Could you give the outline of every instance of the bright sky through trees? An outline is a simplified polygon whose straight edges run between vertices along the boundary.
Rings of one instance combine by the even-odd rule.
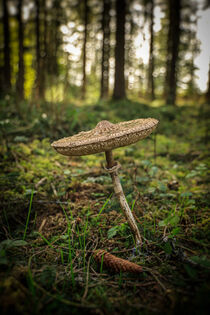
[[[205,10],[199,9],[198,12],[197,37],[201,43],[201,51],[199,55],[195,58],[195,64],[197,67],[195,80],[199,88],[203,92],[207,89],[208,73],[210,58],[209,32],[210,28],[210,9]],[[68,27],[63,25],[61,29],[64,35],[64,39],[66,43],[64,49],[70,53],[72,61],[77,61],[80,59],[82,46],[78,44],[78,34],[71,31],[75,27],[74,23],[68,23]],[[146,25],[144,31],[144,38],[141,31],[134,40],[135,49],[135,53],[137,58],[141,58],[144,64],[148,64],[149,56],[149,32],[148,25]],[[159,6],[156,6],[154,14],[155,18],[154,30],[157,32],[161,29],[161,19],[164,15]],[[111,85],[113,82],[112,77],[111,75],[110,80]],[[80,79],[77,83],[80,85]],[[139,4],[139,10],[141,7]],[[139,18],[142,19],[142,17]]]
[[[199,18],[197,28],[197,36],[201,43],[201,51],[199,55],[195,58],[195,64],[198,68],[197,72],[196,70],[197,77],[196,81],[201,91],[205,91],[207,89],[208,71],[210,59],[210,40],[209,42],[210,33],[209,35],[210,29],[210,9],[204,11],[199,9],[198,14]]]

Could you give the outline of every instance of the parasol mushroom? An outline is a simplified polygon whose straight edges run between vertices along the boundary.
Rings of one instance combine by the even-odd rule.
[[[81,132],[73,136],[64,138],[54,142],[51,145],[56,151],[64,155],[71,156],[79,156],[93,154],[101,152],[105,152],[107,164],[106,171],[110,173],[113,182],[115,194],[118,198],[122,210],[133,233],[135,238],[136,245],[141,245],[142,242],[140,233],[132,213],[125,197],[118,175],[118,169],[120,168],[120,164],[115,161],[112,154],[112,150],[119,147],[127,146],[147,137],[156,127],[158,123],[158,120],[151,118],[146,119],[139,119],[113,124],[106,120],[104,120],[98,123],[95,128],[89,131]]]

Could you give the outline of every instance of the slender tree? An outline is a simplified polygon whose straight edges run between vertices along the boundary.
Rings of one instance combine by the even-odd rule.
[[[88,33],[88,21],[89,11],[88,0],[84,0],[84,31],[83,48],[83,64],[82,69],[83,73],[82,86],[82,99],[84,99],[86,94],[86,60],[87,54],[86,50]]]
[[[46,17],[46,1],[36,0],[35,0],[36,4],[35,26],[36,38],[36,83],[35,81],[36,87],[36,98],[39,99],[44,99],[45,89],[45,80],[46,60],[46,52],[47,46],[46,31],[47,33],[46,26],[46,22],[47,24]],[[41,35],[42,25],[43,27],[43,36],[41,36]],[[42,15],[43,19],[40,19]],[[42,24],[43,20],[44,18],[44,24],[43,22]]]
[[[5,91],[8,92],[11,88],[11,73],[10,54],[10,33],[9,22],[8,5],[7,0],[3,0],[3,17],[4,35],[4,83]]]
[[[154,25],[154,0],[150,0],[149,3],[150,4],[149,8],[150,8],[149,12],[149,16],[150,34],[150,44],[149,59],[148,78],[148,90],[150,97],[151,101],[155,99],[154,80],[153,74],[154,70],[154,29],[153,31]]]
[[[207,103],[210,104],[210,63],[209,61],[209,65],[208,78],[208,82],[207,86],[206,99]]]
[[[19,52],[18,71],[16,86],[18,98],[21,100],[24,99],[24,34],[23,29],[22,10],[22,6],[23,2],[22,0],[18,0],[17,14],[18,26],[18,34]]]
[[[210,0],[205,0],[203,6],[203,10],[205,10],[209,8],[210,6]]]
[[[180,30],[181,16],[181,0],[168,0],[169,20],[168,32],[168,36],[167,41],[168,41],[167,56],[166,70],[165,85],[165,99],[167,104],[175,105],[176,97],[177,82],[178,62],[179,49],[181,29]]]
[[[190,31],[189,32],[189,44],[188,53],[191,53],[191,57],[189,61],[187,62],[186,63],[186,69],[187,73],[189,76],[190,77],[188,82],[187,83],[187,92],[188,94],[191,98],[195,96],[197,92],[197,88],[195,79],[196,77],[195,70],[196,72],[197,68],[195,64],[195,60],[196,56],[200,53],[199,44],[199,43],[196,37],[196,32],[192,30]]]
[[[54,7],[55,13],[54,20],[55,18],[54,25],[54,75],[57,76],[58,76],[59,69],[58,58],[59,47],[61,42],[60,39],[60,32],[59,28],[61,24],[62,15],[61,10],[61,1],[59,0],[54,0]]]
[[[102,26],[103,36],[102,51],[101,72],[101,85],[100,98],[105,100],[108,96],[109,88],[109,67],[110,47],[110,11],[111,5],[110,0],[103,0],[103,7]]]
[[[42,0],[43,18],[43,41],[41,57],[41,80],[42,84],[41,93],[40,93],[43,99],[44,99],[46,86],[47,66],[48,49],[47,38],[48,31],[47,12],[47,8],[46,4],[47,0]]]
[[[126,97],[125,86],[125,76],[124,72],[125,60],[125,27],[126,5],[126,0],[116,0],[116,35],[115,56],[115,71],[114,86],[113,99],[122,99]]]
[[[36,34],[36,84],[36,97],[38,100],[41,96],[41,60],[40,41],[40,0],[35,0],[36,6],[35,26]]]

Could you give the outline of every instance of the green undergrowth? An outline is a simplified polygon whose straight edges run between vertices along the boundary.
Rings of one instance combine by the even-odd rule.
[[[0,147],[0,190],[1,217],[0,242],[0,305],[3,314],[15,313],[20,314],[76,314],[80,313],[101,314],[175,314],[184,310],[186,314],[207,314],[208,305],[210,260],[209,255],[209,195],[208,191],[209,171],[208,142],[206,106],[196,107],[185,106],[174,108],[167,106],[153,107],[135,102],[127,101],[115,103],[111,102],[82,106],[59,104],[62,115],[55,116],[60,111],[54,105],[51,117],[49,104],[31,112],[31,116],[26,120],[28,109],[24,107],[21,118],[15,115],[15,110],[10,103],[10,111],[3,111],[0,123],[2,143]],[[160,123],[156,132],[146,139],[134,145],[114,150],[115,159],[121,163],[120,178],[128,202],[135,215],[143,241],[141,249],[135,249],[133,237],[114,195],[111,179],[104,169],[105,159],[103,154],[80,157],[66,157],[56,153],[49,144],[57,138],[94,127],[100,119],[107,119],[113,122],[138,118],[153,117],[159,119]],[[117,256],[135,262],[143,267],[143,271],[140,275],[124,274],[116,274],[94,261],[93,252],[98,249],[104,249]]]

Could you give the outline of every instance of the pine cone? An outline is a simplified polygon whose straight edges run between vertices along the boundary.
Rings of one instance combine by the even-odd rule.
[[[131,262],[124,259],[119,258],[111,254],[104,250],[98,250],[94,252],[94,259],[99,263],[101,263],[102,257],[103,255],[103,265],[108,268],[112,269],[116,272],[124,272],[139,273],[143,271],[141,266]]]

